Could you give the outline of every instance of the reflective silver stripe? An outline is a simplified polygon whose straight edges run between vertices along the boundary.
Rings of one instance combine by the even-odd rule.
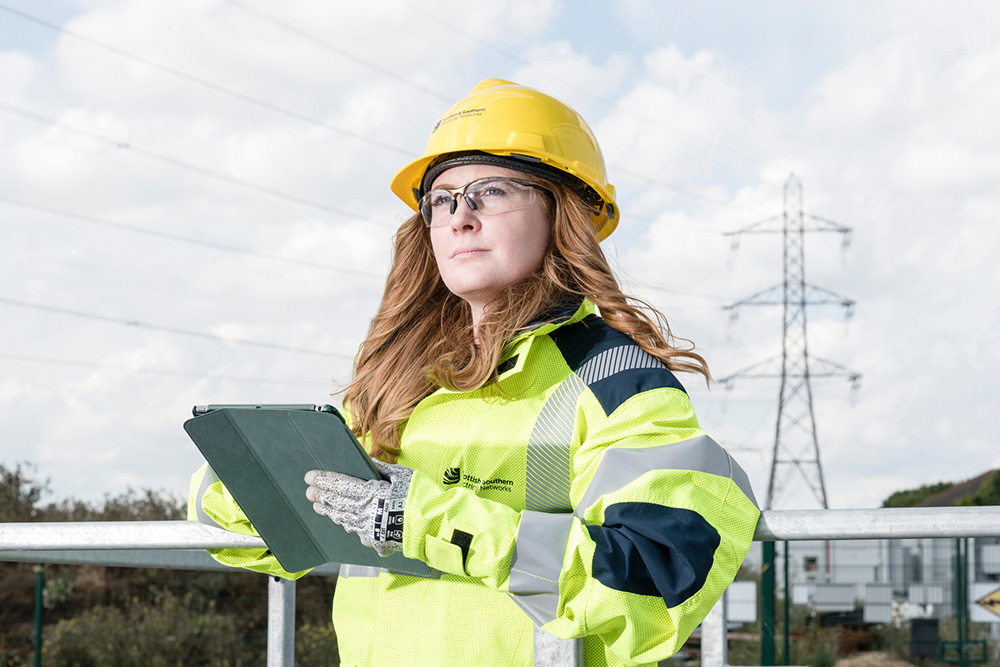
[[[527,449],[527,458],[525,496],[525,508],[532,511],[571,511],[572,507],[570,498],[571,455],[568,445],[530,445]]]
[[[508,588],[512,598],[537,625],[543,625],[555,619],[558,608],[559,596],[558,588],[563,559],[574,518],[570,513],[552,514],[524,510],[522,516],[512,559]]]
[[[578,400],[580,395],[586,388],[584,383],[576,375],[570,374],[558,387],[546,401],[538,416],[529,440],[533,444],[566,444],[571,436],[573,431]]]
[[[622,371],[643,368],[666,368],[664,364],[654,357],[650,355],[635,344],[628,344],[606,350],[588,361],[575,372],[588,386],[596,382]]]
[[[218,523],[210,518],[203,510],[203,496],[210,486],[216,482],[221,480],[210,466],[206,466],[206,470],[194,498],[195,509],[198,522],[212,526],[219,527]]]
[[[576,376],[571,374],[553,393],[547,400],[537,418],[530,436],[526,457],[526,476],[525,497],[526,509],[534,511],[571,511],[570,493],[572,470],[569,442],[572,437],[578,400],[586,385]]]
[[[737,486],[759,510],[759,506],[754,494],[747,474],[737,461],[730,456],[730,460],[732,465],[732,479]]]
[[[339,576],[344,578],[377,577],[381,574],[389,571],[379,567],[348,564],[342,564],[340,567]]]
[[[622,488],[648,471],[660,469],[689,470],[703,472],[731,479],[752,502],[757,505],[753,492],[746,474],[721,446],[705,434],[676,443],[641,449],[628,449],[620,448],[607,450],[588,488],[575,511],[579,517],[602,496]]]

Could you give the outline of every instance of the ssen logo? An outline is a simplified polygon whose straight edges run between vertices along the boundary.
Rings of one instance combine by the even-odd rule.
[[[447,468],[443,475],[443,484],[446,486],[452,486],[460,484],[465,488],[470,489],[476,492],[489,491],[497,491],[512,492],[514,488],[514,481],[497,477],[485,480],[470,474],[463,474],[459,466]]]

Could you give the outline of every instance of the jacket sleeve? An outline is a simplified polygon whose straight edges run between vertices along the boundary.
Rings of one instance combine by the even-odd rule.
[[[544,630],[561,638],[595,636],[624,664],[652,664],[676,652],[734,579],[751,543],[759,513],[746,475],[726,451],[700,430],[686,393],[675,388],[660,388],[635,394],[606,416],[597,404],[580,403],[578,422],[590,424],[572,460],[571,513],[520,512],[460,488],[443,491],[423,473],[414,473],[404,524],[404,549],[407,556],[419,558],[438,569],[479,579],[506,593]]]
[[[219,527],[237,534],[255,536],[259,535],[235,500],[206,462],[192,475],[189,493],[187,519]],[[228,566],[238,567],[287,579],[294,580],[307,574],[308,570],[296,573],[287,573],[268,548],[256,549],[207,549],[210,556],[217,561]]]

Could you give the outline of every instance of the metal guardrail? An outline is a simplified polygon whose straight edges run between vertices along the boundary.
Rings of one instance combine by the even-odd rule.
[[[238,535],[196,522],[0,523],[0,561],[11,561],[232,571],[214,561],[203,550],[209,548],[258,548],[266,545],[258,538]],[[965,507],[957,508],[935,508],[763,511],[755,533],[755,541],[779,541],[975,537],[1000,537],[1000,507]],[[271,578],[269,586],[268,667],[280,667],[294,664],[294,582]],[[725,603],[721,600],[702,624],[702,667],[722,667],[727,664]],[[553,667],[582,666],[582,640],[560,641],[539,631],[536,635],[536,655]],[[336,574],[337,566],[333,564],[316,569],[315,574]]]

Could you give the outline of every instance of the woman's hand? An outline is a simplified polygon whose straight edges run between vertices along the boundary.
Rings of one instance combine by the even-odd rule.
[[[373,547],[383,558],[402,548],[404,508],[412,473],[410,468],[396,464],[390,464],[375,460],[375,464],[385,480],[364,480],[352,476],[330,471],[312,470],[305,475],[305,482],[310,485],[306,491],[306,498],[311,501],[316,512],[325,515],[348,531],[358,534],[363,544]]]

